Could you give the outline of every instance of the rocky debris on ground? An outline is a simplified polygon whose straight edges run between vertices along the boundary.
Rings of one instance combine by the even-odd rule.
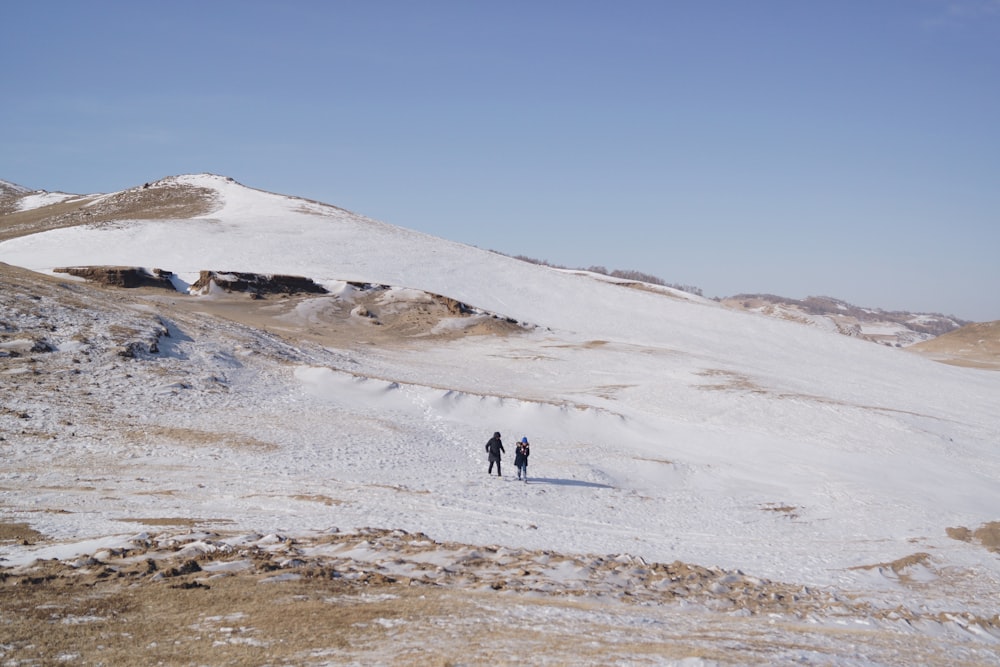
[[[809,621],[862,622],[873,620],[908,623],[955,623],[958,618],[966,628],[1000,639],[1000,614],[989,617],[878,605],[845,592],[767,580],[736,571],[679,562],[657,564],[629,554],[580,555],[496,546],[480,546],[436,541],[423,534],[397,530],[369,528],[347,534],[334,530],[315,536],[294,538],[275,534],[224,535],[219,533],[140,533],[127,540],[128,546],[101,548],[93,553],[64,560],[50,559],[36,560],[24,566],[0,568],[0,587],[14,588],[58,579],[86,586],[97,580],[119,580],[130,585],[146,584],[207,590],[218,577],[238,576],[261,583],[293,580],[336,579],[359,585],[438,587],[515,594],[587,598],[608,598],[640,605],[674,605],[748,616],[762,615]]]

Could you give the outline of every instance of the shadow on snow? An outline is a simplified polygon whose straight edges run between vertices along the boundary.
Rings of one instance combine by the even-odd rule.
[[[610,489],[614,487],[609,485],[572,479],[570,479],[535,477],[529,476],[527,480],[527,484],[548,484],[566,486],[574,486],[592,488]],[[519,481],[515,477],[515,481]]]

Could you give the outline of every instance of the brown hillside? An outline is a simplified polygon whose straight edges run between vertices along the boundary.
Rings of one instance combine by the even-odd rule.
[[[215,205],[214,193],[208,190],[165,180],[141,186],[106,196],[94,195],[75,197],[62,202],[24,211],[14,211],[14,199],[9,194],[5,200],[8,211],[0,217],[0,241],[52,229],[87,224],[97,224],[132,219],[192,218],[209,214]]]
[[[942,362],[956,365],[1000,370],[1000,321],[982,323],[974,323],[927,341],[910,346],[908,350]]]

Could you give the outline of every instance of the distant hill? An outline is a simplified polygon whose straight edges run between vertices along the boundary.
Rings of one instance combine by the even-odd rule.
[[[727,307],[753,312],[814,326],[849,336],[894,347],[906,347],[957,329],[970,323],[954,317],[930,313],[915,313],[858,307],[836,298],[811,296],[801,300],[767,294],[740,294],[718,300]],[[669,283],[659,277],[633,270],[609,270],[601,266],[573,269],[518,254],[515,258],[531,263],[555,268],[587,272],[617,278],[637,284],[646,283],[650,285],[666,287],[702,297],[702,290],[694,286]]]
[[[973,323],[930,340],[912,346],[910,350],[941,362],[956,365],[1000,370],[1000,321],[983,323]]]
[[[890,346],[903,347],[926,341],[971,323],[954,317],[933,313],[914,313],[858,307],[838,299],[822,296],[811,296],[801,300],[767,294],[740,294],[720,299],[723,304],[732,308],[759,313],[805,324]]]
[[[4,180],[0,180],[0,198],[9,195],[21,196],[30,192],[30,189],[24,187]]]
[[[16,210],[16,203],[18,200],[31,192],[28,188],[6,181],[0,179],[0,215],[2,215]]]

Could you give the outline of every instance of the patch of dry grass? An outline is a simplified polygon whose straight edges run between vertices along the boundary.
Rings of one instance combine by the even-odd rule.
[[[23,577],[5,576],[0,588],[5,603],[0,614],[0,657],[18,664],[48,664],[68,660],[75,664],[166,664],[259,665],[264,655],[268,664],[332,664],[353,662],[407,665],[446,665],[472,662],[518,663],[516,656],[544,651],[551,664],[596,663],[629,655],[657,658],[713,654],[712,650],[646,639],[621,643],[617,628],[587,619],[595,610],[593,602],[574,597],[541,599],[497,592],[502,589],[460,590],[424,585],[409,585],[378,574],[349,581],[330,569],[314,569],[308,575],[281,581],[265,574],[211,576],[193,566],[174,568],[160,580],[150,576],[157,568],[146,563],[129,570],[96,565],[84,576],[59,563],[42,564]],[[593,625],[583,646],[572,630]],[[564,617],[581,616],[567,627]],[[533,618],[555,618],[547,622],[533,622]]]
[[[258,439],[248,435],[226,433],[222,431],[207,431],[199,429],[149,424],[141,427],[125,431],[125,437],[134,442],[144,442],[162,440],[168,440],[172,442],[194,446],[220,445],[236,449],[247,449],[263,451],[271,451],[278,448],[276,444]]]
[[[632,655],[646,662],[697,656],[724,659],[724,652],[689,643],[640,638],[623,642],[612,627],[589,623],[585,642],[559,622],[529,620],[592,611],[578,600],[535,600],[521,596],[516,599],[496,593],[349,583],[341,579],[321,578],[265,583],[236,576],[217,577],[200,586],[186,587],[177,582],[134,586],[109,576],[85,588],[70,587],[63,579],[42,577],[3,592],[6,603],[0,615],[0,657],[18,664],[105,664],[222,665],[383,664],[406,665],[509,664],[530,663],[532,656],[546,655],[548,664],[595,664]],[[499,622],[496,608],[517,607],[520,618]]]
[[[766,389],[752,381],[749,377],[740,373],[719,369],[707,369],[698,373],[699,376],[711,378],[720,378],[722,382],[715,384],[698,385],[699,389],[714,391],[745,391],[753,393],[768,393]]]
[[[644,461],[663,464],[666,465],[674,465],[674,461],[666,459],[653,458],[647,457],[633,457],[633,460],[640,461]]]
[[[344,504],[345,501],[321,494],[300,494],[292,496],[293,499],[302,501],[313,502],[318,502],[328,506],[335,506]]]
[[[901,580],[905,580],[907,569],[919,565],[927,565],[931,558],[930,554],[923,552],[919,552],[899,558],[893,561],[853,567],[850,569],[860,570],[888,569],[900,576]]]
[[[987,522],[974,530],[964,527],[946,528],[946,534],[951,538],[967,542],[977,541],[984,547],[990,551],[1000,553],[1000,522]]]
[[[135,523],[153,527],[165,527],[163,526],[194,528],[205,525],[214,526],[233,522],[227,519],[207,519],[174,517],[151,517],[147,518],[119,518],[115,520],[128,523]]]
[[[417,666],[546,664],[551,665],[654,664],[696,658],[720,665],[770,665],[804,650],[835,660],[834,646],[855,642],[894,665],[950,654],[942,644],[910,636],[905,647],[892,637],[846,627],[835,630],[780,618],[760,619],[704,615],[690,610],[678,616],[660,607],[641,608],[621,602],[554,596],[540,597],[497,590],[466,590],[400,584],[389,580],[349,581],[320,571],[317,575],[283,582],[257,576],[183,574],[156,582],[138,582],[106,570],[83,586],[49,570],[31,580],[0,584],[4,602],[0,615],[0,659],[6,664],[141,665],[300,665],[375,664]],[[951,664],[986,664],[956,658]]]
[[[14,523],[0,522],[0,542],[21,542],[27,544],[33,543],[38,541],[44,537],[41,533],[33,529],[26,523]]]
[[[769,503],[771,504],[766,504],[761,507],[762,510],[780,513],[786,516],[790,519],[795,519],[799,518],[798,512],[799,508],[795,506],[788,505],[783,503]]]
[[[986,664],[956,655],[936,636],[903,635],[869,626],[814,624],[795,619],[813,616],[922,619],[924,615],[901,608],[883,610],[822,591],[742,577],[742,584],[723,571],[677,562],[671,564],[525,551],[501,553],[494,547],[478,547],[476,557],[463,556],[469,546],[434,542],[423,535],[367,528],[362,534],[327,534],[310,543],[287,539],[274,548],[238,547],[192,554],[177,537],[168,535],[71,562],[47,560],[16,568],[0,568],[0,664],[324,665],[341,664],[444,665],[473,664],[654,664],[697,657],[721,665],[771,665],[806,650],[835,660],[844,642],[864,645],[870,658],[886,665],[930,664]],[[544,572],[561,564],[590,571],[591,584],[547,579]],[[359,544],[384,553],[382,564],[337,558],[337,545],[350,549]],[[930,558],[919,553],[882,565],[900,573]],[[1000,618],[965,617],[965,621],[995,632]],[[305,554],[322,545],[335,547],[327,557]],[[711,611],[720,605],[745,612],[733,615]],[[386,566],[409,568],[412,577],[392,573]],[[629,585],[615,584],[623,575],[634,578]],[[948,613],[933,620],[949,624]]]
[[[334,579],[264,584],[238,577],[220,577],[198,586],[188,587],[179,582],[132,586],[110,576],[87,587],[70,587],[63,578],[42,578],[5,591],[1,634],[7,658],[27,664],[33,661],[48,664],[69,659],[74,664],[170,664],[259,665],[263,653],[275,664],[300,664],[309,655],[349,656],[349,649],[386,641],[386,627],[396,620],[418,615],[434,615],[434,605],[419,600],[417,605],[399,598],[363,600],[370,590]]]

